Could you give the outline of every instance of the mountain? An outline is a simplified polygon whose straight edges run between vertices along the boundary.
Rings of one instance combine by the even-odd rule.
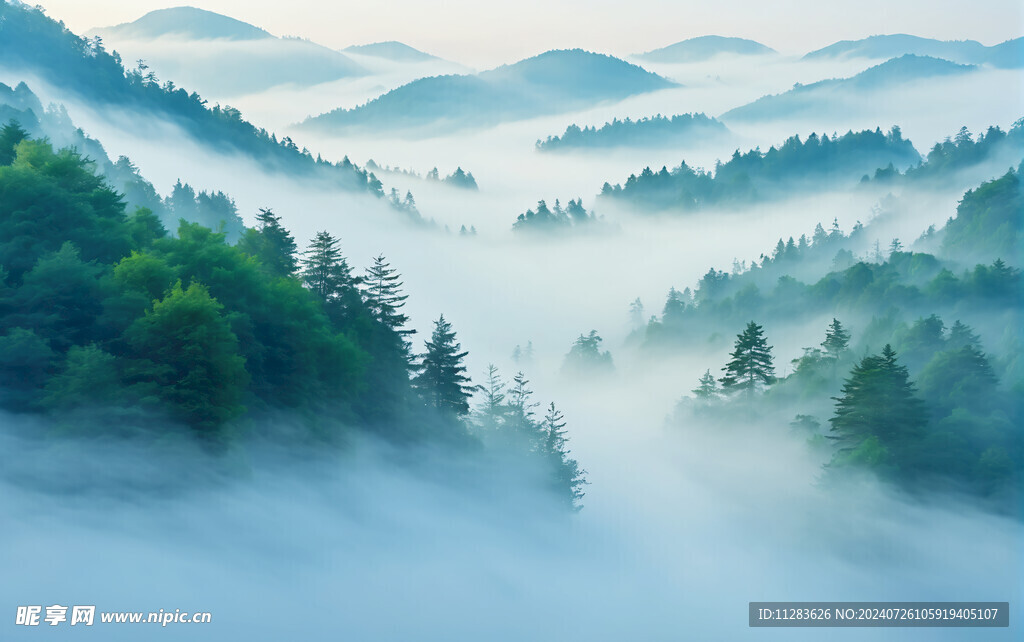
[[[600,128],[590,126],[582,128],[575,124],[570,125],[561,136],[551,136],[536,142],[536,148],[541,151],[565,151],[620,147],[656,147],[692,145],[709,140],[723,138],[730,132],[721,122],[702,114],[677,114],[670,118],[660,115],[633,120],[629,118],[607,122]]]
[[[264,90],[283,84],[306,86],[367,74],[363,67],[340,52],[300,38],[278,38],[256,27],[219,14],[187,7],[153,11],[134,22],[113,27],[94,29],[88,34],[100,37],[106,46],[114,48],[129,60],[143,60],[157,76],[214,98],[223,99]]]
[[[939,58],[965,64],[983,64],[987,63],[1002,67],[1022,67],[1022,37],[989,48],[975,40],[954,41],[943,41],[904,34],[891,35],[876,35],[856,41],[841,41],[807,54],[802,58],[806,60],[816,60],[834,58],[845,59],[854,58],[889,59],[909,54]]]
[[[354,45],[344,48],[344,52],[376,57],[398,62],[420,62],[440,59],[437,57],[396,41],[387,41],[362,45]]]
[[[635,56],[639,59],[651,62],[668,63],[686,63],[703,61],[719,55],[755,55],[776,54],[776,51],[755,41],[740,38],[709,35],[689,39]]]
[[[825,80],[807,85],[797,84],[793,89],[781,94],[765,96],[753,102],[726,112],[720,118],[724,120],[762,119],[788,117],[812,113],[826,113],[831,109],[852,109],[857,102],[867,100],[871,92],[898,87],[912,81],[970,73],[977,68],[972,65],[963,65],[936,58],[907,54],[872,67],[850,78]]]
[[[9,76],[37,76],[69,99],[87,103],[97,112],[119,111],[177,125],[197,142],[216,152],[240,154],[269,171],[279,171],[298,176],[325,181],[336,187],[383,197],[382,185],[375,178],[345,159],[335,164],[313,157],[307,150],[300,150],[288,137],[278,141],[274,135],[246,121],[238,110],[217,105],[211,107],[199,94],[166,83],[162,85],[142,69],[126,71],[118,54],[108,52],[99,41],[79,37],[49,17],[40,9],[0,2],[0,57]]]
[[[675,86],[671,81],[617,58],[576,49],[550,51],[528,59],[474,75],[452,75],[423,78],[404,85],[353,109],[339,109],[307,119],[300,127],[336,131],[355,128],[406,129],[427,126],[452,128],[493,125],[502,122],[573,110],[604,101],[619,100],[634,95]]]
[[[253,25],[216,13],[192,7],[177,7],[151,11],[135,21],[92,31],[87,34],[120,39],[150,39],[170,36],[193,40],[225,39],[230,40],[248,40],[274,38],[271,34]]]

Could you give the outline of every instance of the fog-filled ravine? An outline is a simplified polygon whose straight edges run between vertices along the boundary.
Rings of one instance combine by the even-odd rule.
[[[639,48],[580,49],[572,38],[484,67],[492,50],[461,59],[397,40],[327,41],[243,20],[219,3],[118,12],[119,21],[72,33],[57,10],[0,2],[0,500],[6,519],[0,532],[1,638],[125,640],[650,640],[819,639],[822,632],[748,627],[749,601],[1009,601],[1008,628],[854,628],[823,631],[835,639],[1016,640],[1022,593],[1024,447],[1021,294],[1024,145],[1022,41],[963,32],[955,40],[858,31],[797,51],[775,24],[760,35],[681,31],[674,43],[658,35]],[[211,613],[207,623],[109,623],[101,613]],[[70,631],[73,605],[95,605],[97,622]],[[41,606],[38,626],[24,621],[28,605]],[[45,620],[63,604],[68,620]]]

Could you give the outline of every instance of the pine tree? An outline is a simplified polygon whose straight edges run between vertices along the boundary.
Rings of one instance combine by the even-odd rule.
[[[673,287],[671,287],[667,296],[662,313],[662,320],[665,325],[677,327],[683,323],[685,313],[686,305],[682,295]]]
[[[832,436],[839,446],[831,466],[852,463],[864,464],[881,469],[897,469],[908,448],[919,435],[927,421],[924,403],[915,396],[915,386],[909,379],[907,368],[897,363],[895,351],[887,344],[880,355],[865,356],[852,370],[842,389],[842,396],[833,398],[836,402],[835,415],[830,419]]]
[[[826,357],[833,359],[838,359],[848,348],[850,338],[850,334],[843,327],[840,321],[834,318],[832,322],[828,327],[825,340],[820,344],[824,350]]]
[[[541,453],[550,462],[553,469],[553,486],[569,507],[577,511],[582,508],[580,502],[585,494],[582,488],[587,482],[584,476],[587,472],[580,468],[578,462],[571,457],[567,445],[564,417],[552,401],[548,408],[541,426]]]
[[[644,307],[639,296],[630,305],[629,311],[631,324],[634,329],[642,327],[645,321]]]
[[[505,402],[506,396],[506,385],[500,376],[496,366],[489,364],[486,373],[485,383],[480,386],[482,399],[475,410],[478,425],[485,431],[494,431],[501,428],[507,411]]]
[[[325,230],[317,233],[307,249],[303,253],[302,269],[300,276],[304,284],[322,301],[326,302],[336,299],[356,285],[347,262],[338,247],[339,241]]]
[[[392,269],[382,254],[374,258],[372,266],[366,269],[366,275],[362,281],[367,305],[374,317],[382,324],[401,336],[406,354],[411,346],[405,337],[415,333],[413,329],[403,329],[409,318],[400,311],[409,296],[401,294],[402,283],[396,270]]]
[[[698,380],[699,385],[696,389],[692,390],[693,394],[699,399],[704,400],[709,400],[717,398],[719,394],[719,390],[716,379],[711,373],[709,368]]]
[[[446,415],[461,417],[469,412],[468,400],[472,395],[474,387],[470,385],[470,378],[465,375],[467,370],[462,362],[469,352],[461,351],[461,345],[457,342],[450,323],[446,322],[443,315],[435,323],[431,339],[425,342],[426,351],[422,356],[421,371],[415,379],[415,385],[424,401],[430,406]]]
[[[257,217],[257,225],[255,229],[248,229],[238,245],[242,250],[254,257],[274,276],[292,276],[298,267],[297,246],[292,235],[282,226],[280,218],[267,208],[261,208]]]
[[[533,391],[528,388],[529,382],[521,370],[515,376],[507,394],[508,404],[507,425],[522,438],[531,438],[534,431],[534,410],[539,404],[532,402],[531,397]]]
[[[775,381],[772,354],[772,347],[767,345],[762,327],[751,321],[743,332],[738,335],[729,363],[722,370],[727,374],[720,379],[723,389],[728,392],[745,391],[748,397],[752,396],[759,384],[769,385]]]
[[[12,119],[0,130],[0,165],[9,165],[14,159],[16,154],[15,149],[19,143],[29,137],[28,132],[22,128],[18,122]]]

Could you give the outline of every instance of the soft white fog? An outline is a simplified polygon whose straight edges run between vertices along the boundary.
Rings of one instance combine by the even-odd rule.
[[[0,569],[18,582],[0,582],[3,604],[97,604],[103,610],[211,610],[214,624],[187,629],[131,626],[19,631],[27,639],[138,640],[826,640],[820,630],[747,628],[749,600],[999,600],[1020,607],[1024,526],[955,499],[932,505],[910,499],[868,477],[828,489],[818,482],[828,456],[787,427],[792,416],[755,416],[734,425],[668,421],[705,368],[717,373],[728,352],[721,341],[649,361],[626,348],[629,303],[639,296],[649,315],[660,314],[668,288],[694,287],[705,272],[770,253],[779,237],[810,235],[815,225],[867,223],[870,240],[912,242],[930,225],[942,226],[965,191],[960,184],[916,194],[900,187],[900,213],[874,221],[888,191],[839,182],[744,208],[658,218],[595,201],[603,182],[621,183],[645,167],[712,166],[737,150],[781,144],[788,136],[898,125],[921,154],[965,125],[974,133],[996,124],[1006,129],[1023,114],[1021,70],[985,70],[881,91],[799,120],[727,121],[729,136],[689,146],[557,154],[537,152],[534,143],[573,124],[599,126],[613,118],[704,112],[711,117],[800,83],[853,76],[878,61],[800,62],[796,54],[840,37],[915,28],[922,35],[981,38],[987,45],[1012,36],[1016,3],[986,2],[968,12],[956,3],[851,3],[798,33],[789,24],[826,13],[814,3],[695,5],[661,2],[556,3],[549,14],[537,2],[499,7],[485,20],[484,5],[464,3],[373,3],[336,5],[210,2],[202,6],[253,22],[276,34],[302,34],[332,47],[395,38],[453,60],[400,65],[351,54],[366,74],[329,82],[226,89],[203,63],[229,45],[205,43],[185,52],[177,42],[125,42],[125,59],[152,58],[161,75],[239,109],[247,119],[332,160],[373,161],[423,175],[436,166],[443,177],[459,167],[474,174],[481,191],[470,192],[395,173],[378,173],[386,190],[410,191],[430,228],[410,226],[382,201],[271,172],[250,158],[216,151],[150,115],[93,107],[35,79],[27,80],[44,102],[62,102],[76,125],[103,144],[112,159],[127,154],[162,195],[179,179],[199,190],[224,190],[250,225],[260,206],[274,209],[302,247],[320,229],[339,236],[348,261],[360,270],[382,252],[402,274],[417,350],[440,313],[453,324],[477,384],[490,362],[508,379],[522,367],[540,403],[556,400],[568,419],[570,446],[590,479],[582,513],[563,516],[532,485],[533,470],[429,450],[398,454],[377,443],[358,443],[341,455],[284,453],[261,443],[209,466],[199,453],[156,453],[113,444],[73,441],[56,450],[36,442],[31,421],[18,415],[0,418],[11,429],[0,441],[0,499],[6,518],[0,537]],[[631,54],[699,33],[727,32],[761,40],[786,54],[757,62],[725,57],[700,64],[643,66],[683,85],[579,111],[441,134],[313,135],[288,126],[334,107],[353,107],[417,77],[487,68],[548,46],[589,45]],[[538,203],[579,198],[603,220],[584,234],[546,239],[512,234],[514,218]],[[617,365],[611,378],[571,383],[559,374],[563,357],[578,334],[598,330]],[[76,29],[125,22],[164,2],[74,4],[49,0],[42,5]],[[973,629],[878,629],[828,629],[829,640],[969,640]],[[826,318],[768,331],[780,365],[820,342]],[[467,488],[458,482],[478,466],[506,467],[506,475],[524,483]],[[532,364],[515,364],[511,352],[531,341],[536,353]],[[1016,640],[1015,627],[984,630],[984,639]],[[968,187],[1007,170],[993,166],[963,180]],[[0,81],[14,85],[24,74],[3,69]],[[93,465],[101,449],[117,466]],[[976,17],[1008,16],[992,26]],[[732,337],[743,328],[722,327],[721,336]],[[463,224],[479,235],[459,236]]]

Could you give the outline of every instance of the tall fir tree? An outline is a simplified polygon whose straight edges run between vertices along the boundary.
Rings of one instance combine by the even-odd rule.
[[[865,356],[852,370],[842,389],[841,396],[833,398],[836,402],[835,414],[831,419],[831,437],[838,445],[838,449],[831,466],[855,463],[891,472],[897,470],[909,449],[920,435],[927,422],[927,414],[923,402],[917,398],[915,386],[909,379],[907,368],[897,362],[895,351],[887,344],[880,355]]]
[[[840,321],[834,318],[826,331],[826,338],[821,344],[826,358],[837,359],[848,349],[850,337],[849,332],[844,329]]]
[[[761,326],[751,320],[743,332],[737,335],[734,351],[730,355],[731,359],[723,369],[726,374],[720,379],[724,392],[745,392],[748,397],[752,396],[759,385],[769,385],[775,381],[772,352],[772,347],[768,345]]]
[[[506,384],[502,379],[496,366],[489,364],[486,373],[485,382],[480,386],[481,400],[475,409],[476,424],[484,431],[491,432],[498,430],[502,427],[507,411],[505,402],[506,396]]]
[[[469,413],[468,399],[473,395],[474,387],[470,385],[470,378],[465,374],[467,370],[462,362],[469,352],[462,351],[451,326],[442,315],[435,323],[431,339],[425,342],[426,352],[422,355],[421,370],[415,380],[415,385],[425,403],[445,416],[460,417]]]
[[[304,284],[323,302],[336,300],[355,286],[356,280],[352,275],[349,265],[338,247],[339,241],[325,230],[317,233],[307,249],[303,253],[302,267],[300,276]]]
[[[257,217],[257,224],[255,228],[247,230],[238,244],[241,249],[257,259],[270,274],[277,276],[293,276],[298,268],[297,247],[294,239],[281,223],[281,219],[268,208],[261,208]]]
[[[709,369],[698,379],[698,387],[692,390],[693,394],[699,399],[707,401],[718,398],[719,394],[719,390],[716,379]]]
[[[401,310],[408,296],[401,293],[402,284],[400,274],[392,268],[383,255],[379,255],[373,259],[373,265],[366,269],[366,273],[363,279],[363,290],[367,305],[373,315],[380,323],[394,332],[400,337],[407,354],[411,347],[406,337],[415,333],[415,330],[403,328],[409,319]]]
[[[552,481],[553,490],[561,497],[567,506],[577,511],[582,508],[581,501],[584,495],[583,486],[588,483],[585,478],[586,471],[581,469],[577,461],[572,457],[567,445],[564,416],[556,407],[555,402],[550,402],[541,425],[541,440],[540,449],[542,454],[550,463],[553,470]]]

